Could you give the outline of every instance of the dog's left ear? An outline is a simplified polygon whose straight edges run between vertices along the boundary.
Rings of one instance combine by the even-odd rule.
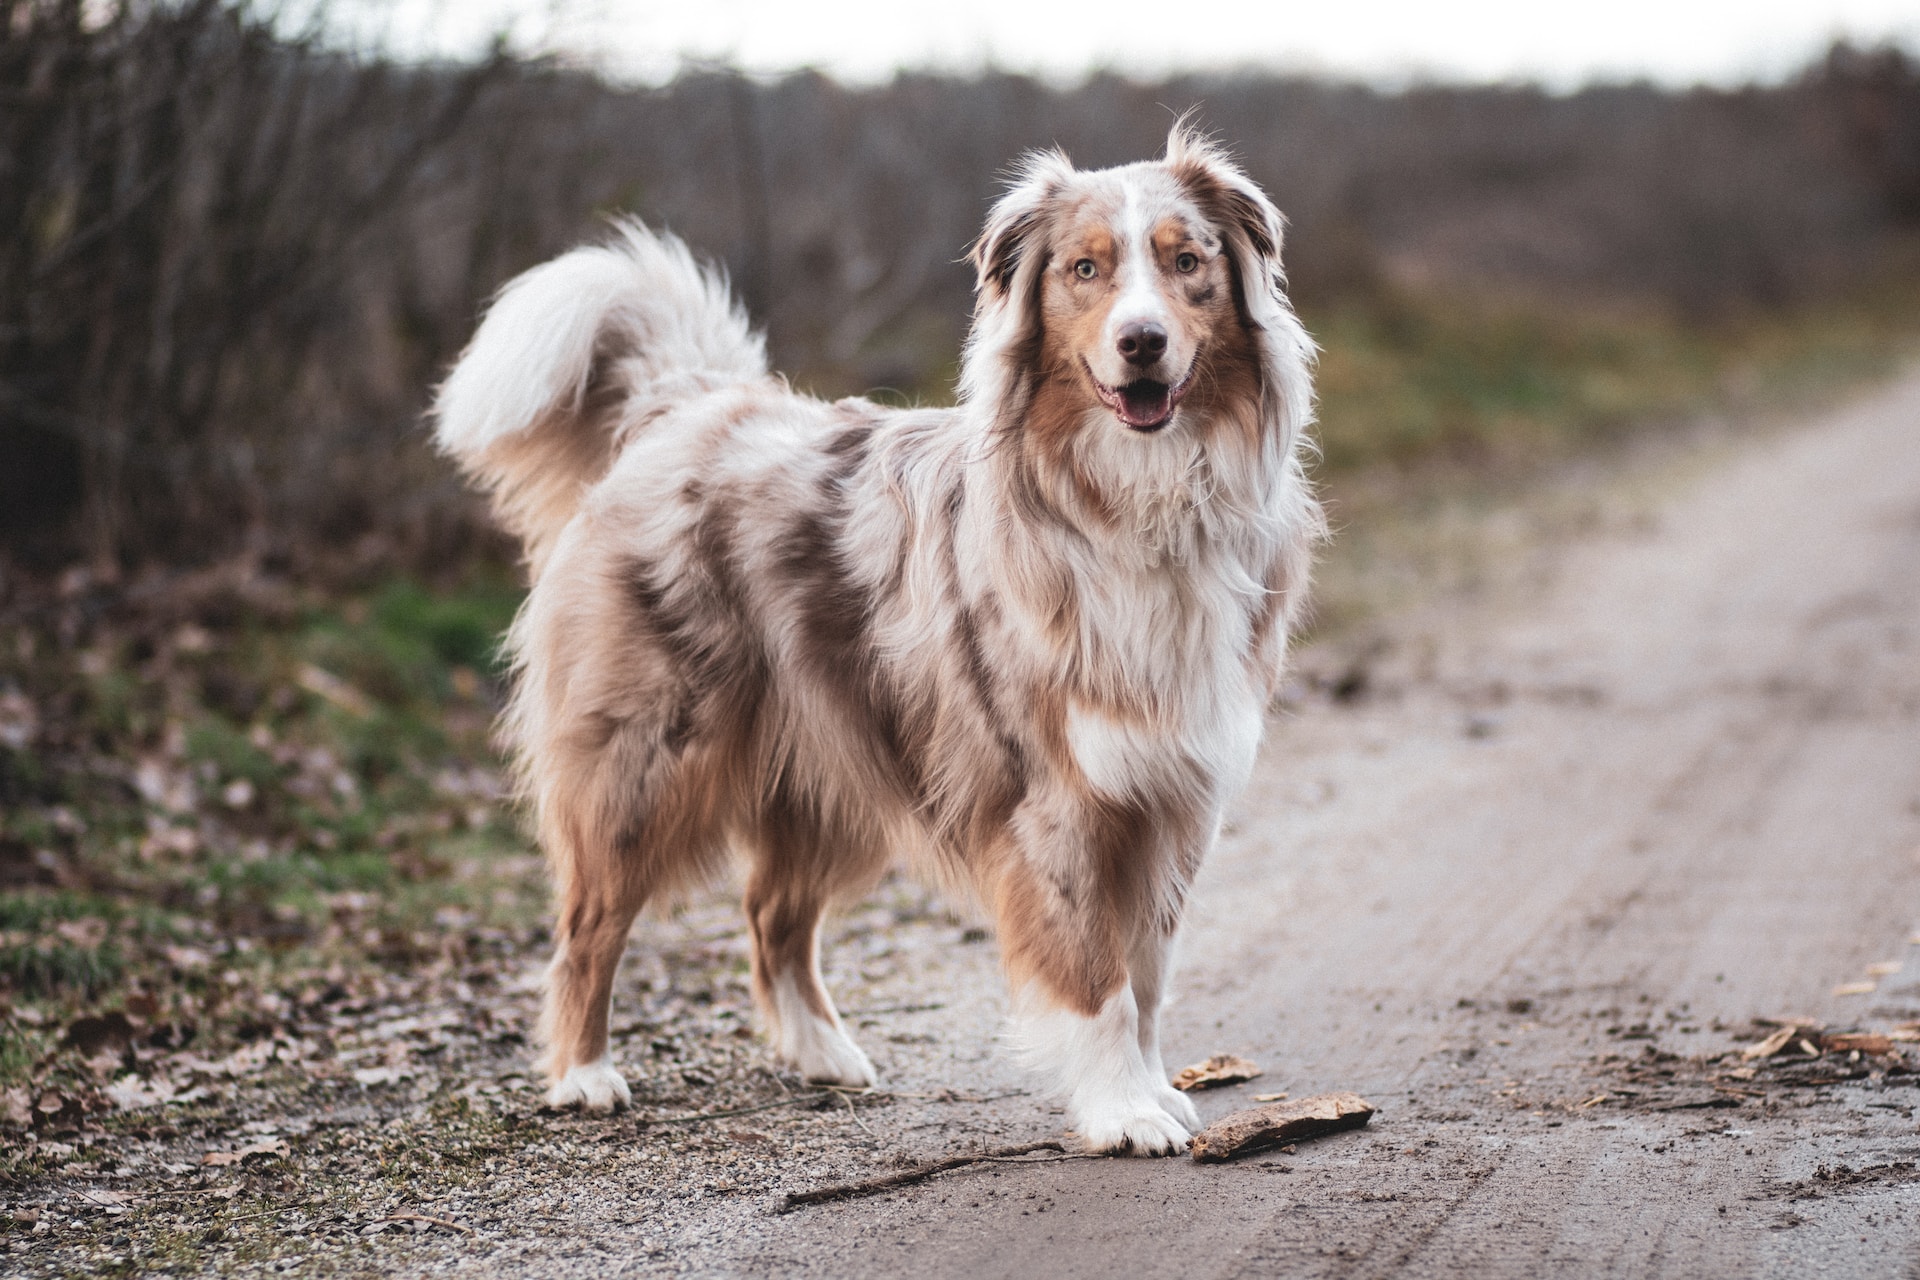
[[[1284,218],[1273,204],[1221,147],[1182,121],[1175,125],[1168,138],[1166,164],[1225,240],[1235,276],[1236,299],[1243,319],[1257,322],[1267,297],[1284,298],[1284,274],[1281,264]]]
[[[1275,206],[1219,146],[1187,126],[1184,120],[1176,124],[1169,138],[1166,164],[1224,241],[1231,269],[1235,311],[1260,354],[1261,385],[1260,418],[1266,438],[1297,467],[1293,446],[1312,421],[1311,367],[1315,349],[1288,301],[1281,261],[1284,219]]]

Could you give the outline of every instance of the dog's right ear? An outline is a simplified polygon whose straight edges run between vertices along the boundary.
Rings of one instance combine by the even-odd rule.
[[[1057,150],[1030,153],[1016,167],[1007,193],[995,204],[969,256],[976,270],[976,292],[981,303],[1002,301],[1016,292],[1015,281],[1024,272],[1045,268],[1043,239],[1054,201],[1074,169],[1065,154]]]

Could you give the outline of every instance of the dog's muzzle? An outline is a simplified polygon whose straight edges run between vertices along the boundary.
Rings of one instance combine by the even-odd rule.
[[[1141,378],[1117,387],[1112,387],[1093,377],[1089,367],[1088,374],[1102,402],[1128,427],[1144,433],[1157,431],[1169,422],[1178,404],[1192,384],[1194,374],[1191,370],[1175,385],[1148,378]]]

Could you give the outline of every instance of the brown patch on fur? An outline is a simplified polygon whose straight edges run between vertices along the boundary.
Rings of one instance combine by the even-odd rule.
[[[1043,853],[1011,852],[1001,867],[994,899],[1004,963],[1015,986],[1036,982],[1047,1001],[1086,1016],[1094,1016],[1127,979],[1127,952],[1151,898],[1151,858],[1141,855],[1154,834],[1154,816],[1137,803],[1105,801],[1084,791],[1073,798],[1072,817],[1043,825],[1035,835],[1051,847]],[[1041,871],[1035,864],[1039,859],[1069,870]],[[1063,846],[1081,856],[1062,859]]]
[[[1173,165],[1173,174],[1201,210],[1208,221],[1222,232],[1226,242],[1228,260],[1232,267],[1232,294],[1235,310],[1246,327],[1255,327],[1247,301],[1249,282],[1242,277],[1257,268],[1279,272],[1281,229],[1257,195],[1225,179],[1216,164],[1197,158]]]
[[[605,422],[566,410],[541,421],[528,430],[499,439],[469,467],[481,488],[491,493],[495,513],[502,526],[521,539],[531,575],[539,575],[555,537],[576,510],[585,489],[607,472],[613,457],[612,439]]]
[[[745,838],[752,847],[753,863],[743,902],[752,938],[752,981],[757,1003],[772,1017],[777,1007],[773,989],[780,976],[789,975],[807,1008],[820,1019],[834,1020],[832,1003],[817,979],[817,938],[820,919],[832,901],[865,893],[877,882],[886,865],[886,850],[845,831],[836,831],[808,805],[783,792],[767,804]]]
[[[928,727],[905,714],[899,694],[889,686],[878,666],[870,631],[875,603],[844,566],[832,517],[810,510],[796,521],[783,541],[778,567],[794,587],[799,623],[799,655],[817,680],[834,691],[833,705],[847,718],[855,749],[871,759],[874,773],[890,785],[901,801],[918,805],[924,798],[923,756]]]
[[[1196,357],[1193,386],[1182,409],[1218,431],[1236,428],[1248,447],[1257,447],[1263,429],[1260,408],[1264,387],[1263,365],[1255,333],[1249,329],[1234,306],[1217,298],[1207,309],[1208,331]]]

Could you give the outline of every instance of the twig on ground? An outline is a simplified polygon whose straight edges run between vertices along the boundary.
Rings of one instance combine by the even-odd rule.
[[[777,1211],[784,1212],[803,1206],[864,1197],[925,1181],[941,1173],[979,1163],[1006,1162],[1035,1152],[1048,1151],[1069,1155],[1059,1140],[1042,1141],[946,1158],[896,1173],[856,1182],[832,1185],[804,1192],[790,1193],[783,1198]]]
[[[434,1216],[414,1213],[397,1213],[387,1215],[378,1221],[385,1222],[416,1222],[450,1229],[469,1237],[477,1234],[473,1228],[450,1220]]]
[[[872,1131],[859,1116],[853,1102],[852,1092],[840,1090],[835,1090],[845,1103],[850,1115],[858,1126],[870,1137],[874,1136]]]

